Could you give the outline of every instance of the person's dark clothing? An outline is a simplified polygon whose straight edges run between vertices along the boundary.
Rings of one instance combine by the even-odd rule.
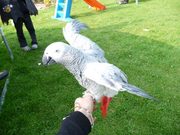
[[[8,24],[9,19],[13,18],[12,17],[10,12],[5,12],[5,8],[6,6],[10,8],[9,5],[8,1],[4,0],[0,0],[0,14],[2,22]]]
[[[15,11],[16,13],[16,14],[14,13],[13,17],[14,15],[13,22],[14,22],[17,33],[18,40],[20,44],[20,47],[24,47],[27,46],[27,42],[23,32],[23,24],[24,22],[25,26],[27,29],[30,35],[32,40],[31,44],[37,44],[37,41],[34,27],[32,21],[30,17],[30,13],[28,9],[28,4],[32,5],[32,2],[27,4],[27,2],[30,0],[17,0],[15,4],[15,0],[11,0],[11,4],[15,5],[14,6],[14,10],[12,10],[12,12]],[[36,8],[33,8],[33,11],[35,12],[35,16],[37,13]],[[31,8],[30,12],[32,10]]]
[[[30,35],[32,40],[31,44],[37,44],[37,41],[34,27],[31,19],[29,15],[24,15],[24,16],[23,18],[19,17],[21,18],[17,18],[19,19],[15,22],[14,22],[16,30],[19,43],[20,43],[20,47],[24,47],[27,46],[27,42],[23,32],[23,23],[24,23]]]
[[[64,119],[61,125],[61,126],[60,130],[57,135],[88,135],[91,131],[91,125],[88,119],[83,113],[77,111],[72,113],[69,116]]]
[[[37,44],[37,41],[34,27],[32,21],[30,17],[30,15],[37,15],[38,13],[38,11],[35,6],[32,0],[10,0],[8,4],[7,0],[1,0],[0,12],[2,21],[3,23],[7,23],[8,25],[8,20],[12,18],[15,25],[16,30],[19,43],[20,43],[20,47],[24,47],[28,45],[27,44],[23,31],[23,23],[24,23],[30,35],[32,40],[31,44]],[[7,4],[10,5],[11,5],[11,11],[9,13],[3,12],[3,6],[4,8]],[[7,16],[8,15],[10,16]]]
[[[23,14],[28,14],[29,12],[26,5],[25,0],[17,0],[19,4],[20,8],[20,10],[21,10]]]
[[[19,17],[23,17],[23,15],[28,13],[30,15],[36,15],[38,14],[38,10],[37,9],[32,1],[33,0],[0,0],[0,11],[1,19],[3,23],[7,23],[8,24],[9,19],[13,19],[14,22],[16,22]],[[3,8],[8,5],[11,5],[11,12],[9,13],[4,12],[3,9]]]

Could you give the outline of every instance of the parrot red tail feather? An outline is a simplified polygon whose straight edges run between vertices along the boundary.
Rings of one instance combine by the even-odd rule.
[[[104,119],[107,115],[108,108],[110,101],[111,103],[112,98],[111,97],[103,96],[102,99],[101,104],[101,109],[100,107],[101,110],[102,116]]]

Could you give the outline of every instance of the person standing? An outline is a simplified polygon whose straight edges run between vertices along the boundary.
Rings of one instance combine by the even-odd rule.
[[[35,6],[32,0],[10,0],[8,4],[6,0],[2,0],[3,2],[7,4],[2,6],[1,17],[3,23],[7,23],[8,25],[8,20],[12,18],[15,25],[17,35],[19,43],[20,43],[20,47],[25,51],[30,51],[31,49],[28,45],[26,39],[24,35],[23,28],[23,24],[24,24],[28,31],[30,35],[32,42],[31,41],[32,49],[36,49],[38,48],[38,44],[35,31],[33,24],[33,23],[30,16],[33,15],[37,15],[38,13],[38,11]]]

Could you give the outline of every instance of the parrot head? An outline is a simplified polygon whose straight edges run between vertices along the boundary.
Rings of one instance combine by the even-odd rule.
[[[56,42],[51,44],[45,49],[42,59],[42,61],[44,65],[49,65],[57,63],[61,63],[61,60],[62,62],[64,55],[65,57],[67,50],[68,52],[68,47],[69,47],[68,45],[62,42]]]

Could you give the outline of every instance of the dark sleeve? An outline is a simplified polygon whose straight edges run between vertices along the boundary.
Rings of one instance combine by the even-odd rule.
[[[29,14],[32,15],[37,15],[38,13],[38,11],[36,7],[32,1],[33,0],[25,0],[27,7],[28,11],[29,9]]]
[[[72,113],[64,119],[61,125],[60,131],[59,131],[57,135],[88,135],[91,131],[91,125],[88,119],[83,113],[77,111]]]

